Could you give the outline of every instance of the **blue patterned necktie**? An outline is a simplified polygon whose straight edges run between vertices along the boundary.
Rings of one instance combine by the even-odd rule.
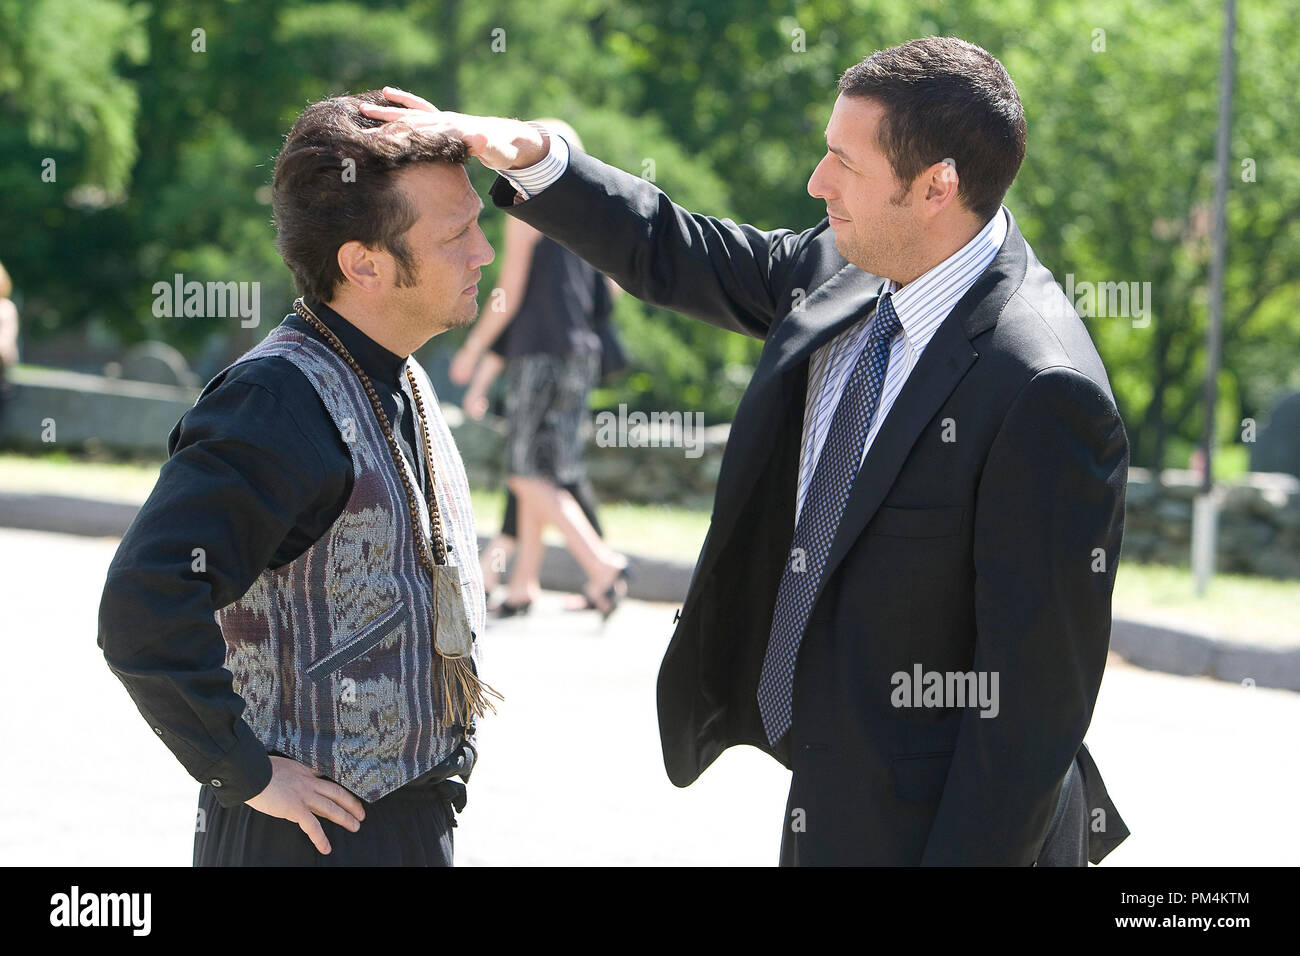
[[[793,676],[798,652],[820,582],[828,553],[850,493],[884,385],[892,342],[902,328],[888,291],[881,296],[872,328],[839,399],[804,499],[778,589],[770,634],[756,695],[767,739],[773,746],[788,731],[792,721]],[[802,554],[802,569],[795,569],[792,556]]]

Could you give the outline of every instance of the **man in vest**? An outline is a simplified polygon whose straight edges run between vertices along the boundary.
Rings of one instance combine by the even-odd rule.
[[[451,865],[455,821],[475,759],[475,723],[491,691],[477,680],[477,643],[486,610],[465,471],[427,376],[410,355],[433,336],[474,320],[480,271],[495,255],[476,221],[482,205],[465,172],[466,148],[454,138],[420,135],[399,143],[363,132],[380,124],[361,115],[358,105],[385,101],[375,92],[317,102],[300,115],[276,162],[272,189],[278,248],[301,294],[291,314],[265,340],[212,380],[169,437],[169,460],[111,563],[100,610],[99,647],[153,731],[201,785],[194,865]]]

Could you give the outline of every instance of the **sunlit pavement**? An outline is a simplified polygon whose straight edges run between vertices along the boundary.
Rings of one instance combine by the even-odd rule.
[[[456,834],[457,865],[544,864],[771,865],[776,862],[789,774],[752,747],[730,750],[690,789],[674,788],[663,771],[655,707],[655,681],[676,605],[626,601],[602,629],[597,613],[563,611],[564,595],[547,592],[529,615],[493,624],[484,638],[484,676],[508,698],[480,732],[481,757]],[[95,645],[97,606],[116,540],[0,529],[0,603],[8,665],[0,710],[6,767],[0,801],[0,863],[48,865],[189,865],[198,787],[149,730]],[[1144,671],[1111,658],[1087,742],[1133,835],[1105,865],[1271,865],[1300,863],[1300,824],[1294,810],[1300,779],[1296,740],[1300,719],[1300,695]]]

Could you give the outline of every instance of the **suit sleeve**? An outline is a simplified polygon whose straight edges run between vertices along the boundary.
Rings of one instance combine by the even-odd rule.
[[[1070,368],[1052,368],[1040,372],[1021,390],[991,447],[979,484],[974,521],[976,643],[973,670],[998,676],[997,716],[983,716],[977,707],[964,711],[948,776],[922,859],[924,865],[1030,865],[1039,853],[1054,813],[1063,778],[1081,745],[1095,705],[1109,644],[1112,590],[1122,534],[1128,450],[1124,428],[1111,398],[1092,380]]]
[[[145,721],[191,775],[201,782],[222,781],[214,796],[225,807],[235,806],[260,793],[271,780],[271,765],[265,749],[242,716],[246,701],[234,690],[231,672],[224,667],[226,646],[213,612],[239,599],[263,571],[301,515],[313,515],[339,494],[335,479],[325,469],[314,441],[302,431],[286,404],[263,387],[231,379],[200,399],[173,432],[172,450],[155,487],[127,531],[110,566],[100,607],[98,642],[110,671],[121,681]],[[299,392],[312,387],[303,379]]]
[[[619,170],[571,146],[568,168],[556,182],[529,199],[515,204],[515,188],[500,175],[492,186],[491,197],[496,205],[564,245],[640,299],[738,333],[765,339],[777,316],[789,310],[785,301],[788,272],[812,229],[798,235],[789,229],[768,231],[686,211],[648,181]]]

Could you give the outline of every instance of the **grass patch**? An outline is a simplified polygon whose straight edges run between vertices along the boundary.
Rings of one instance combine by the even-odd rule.
[[[87,497],[141,503],[147,498],[156,482],[161,462],[126,462],[106,460],[100,461],[73,456],[62,450],[53,450],[39,455],[0,451],[0,490],[12,492],[37,493]]]
[[[1254,576],[1215,574],[1204,596],[1195,595],[1193,574],[1186,568],[1121,562],[1116,577],[1114,613],[1129,618],[1267,645],[1300,645],[1300,581],[1278,580]]]
[[[670,506],[618,503],[601,503],[598,514],[606,540],[614,549],[627,553],[686,561],[693,565],[708,529],[709,513]],[[505,504],[505,491],[473,490],[472,495],[478,533],[491,536],[500,530]],[[563,537],[556,528],[548,528],[544,535],[546,542],[563,545]]]

